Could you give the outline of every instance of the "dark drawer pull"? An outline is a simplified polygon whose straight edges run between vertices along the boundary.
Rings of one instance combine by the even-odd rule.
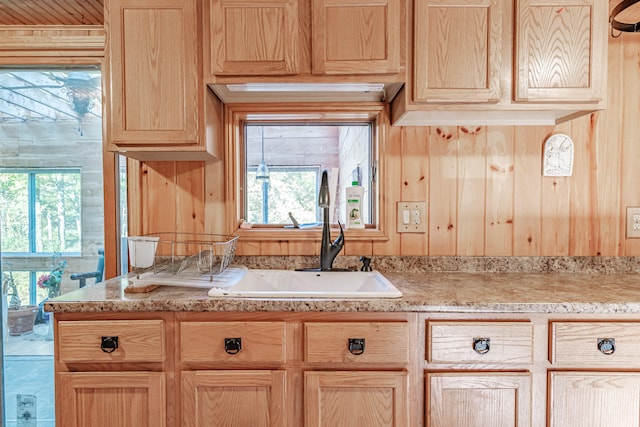
[[[473,350],[477,353],[482,355],[488,353],[490,350],[490,338],[486,337],[476,337],[478,338],[473,338]]]
[[[118,336],[102,336],[101,339],[101,345],[100,347],[103,352],[107,353],[111,353],[115,351],[118,347]]]
[[[614,354],[616,349],[615,344],[615,338],[598,338],[597,341],[597,347],[600,352],[606,355],[610,355]]]
[[[348,344],[349,352],[355,355],[360,355],[364,353],[365,349],[365,339],[363,338],[349,338],[348,340]]]
[[[242,347],[242,339],[240,338],[225,338],[224,341],[225,349],[226,353],[233,355],[238,353],[241,351]]]

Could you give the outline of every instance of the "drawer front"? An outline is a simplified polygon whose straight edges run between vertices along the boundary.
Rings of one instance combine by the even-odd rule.
[[[183,362],[252,362],[281,363],[285,361],[285,322],[181,322],[180,327],[180,334],[181,356]]]
[[[57,344],[61,361],[66,363],[75,362],[91,363],[112,362],[163,362],[165,358],[165,343],[164,320],[157,320],[59,321],[58,328]]]
[[[405,322],[311,322],[305,324],[305,360],[310,363],[335,363],[370,364],[407,365],[409,360],[409,325]]]
[[[551,364],[559,364],[584,367],[592,366],[596,367],[631,368],[640,368],[640,323],[632,322],[552,322],[550,329],[551,337],[550,360]]]
[[[530,322],[511,322],[434,321],[428,322],[427,335],[427,360],[431,363],[446,363],[450,364],[471,363],[527,364],[533,362],[533,328]]]

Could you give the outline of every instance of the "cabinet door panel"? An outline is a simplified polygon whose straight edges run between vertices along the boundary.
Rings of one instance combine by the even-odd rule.
[[[61,426],[74,427],[90,426],[95,427],[164,427],[166,424],[165,373],[151,372],[112,372],[72,373],[65,372],[57,374],[57,424]]]
[[[603,100],[606,74],[607,28],[606,24],[607,2],[599,0],[519,0],[517,16],[517,72],[516,101],[570,101],[595,102]]]
[[[277,427],[286,426],[285,409],[286,372],[282,371],[255,371],[240,370],[236,371],[196,371],[182,372],[183,407],[183,427],[224,427],[228,426],[247,427]]]
[[[396,73],[400,71],[400,45],[401,5],[399,0],[313,0],[313,74],[375,74]]]
[[[415,73],[415,101],[446,102],[497,102],[500,98],[503,10],[502,2],[495,0],[416,0],[414,61]]]
[[[470,373],[428,373],[427,378],[427,398],[426,415],[429,427],[476,427],[480,426],[527,427],[531,426],[531,379],[529,374],[501,373],[482,374]]]
[[[550,427],[556,427],[613,426],[636,427],[640,426],[640,373],[590,372],[550,372],[550,405],[549,412],[551,414]]]
[[[305,427],[312,427],[390,426],[403,427],[408,425],[408,387],[407,374],[403,372],[368,372],[346,371],[344,372],[305,372]]]
[[[298,13],[297,0],[210,0],[210,70],[212,75],[273,75],[296,74],[298,69],[297,56],[299,39],[298,28]]]
[[[196,55],[196,2],[181,0],[167,0],[155,3],[150,7],[146,2],[134,0],[116,0],[109,2],[106,17],[110,38],[108,53],[111,71],[111,117],[112,137],[116,145],[160,145],[196,144],[198,128],[197,118],[198,104],[198,61]]]

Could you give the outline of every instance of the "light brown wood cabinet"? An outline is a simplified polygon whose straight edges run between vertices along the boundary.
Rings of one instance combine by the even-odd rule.
[[[312,426],[343,427],[365,424],[369,426],[409,426],[409,326],[407,321],[306,321],[305,317],[288,320],[280,315],[255,321],[231,320],[228,315],[179,315],[179,338],[182,396],[182,426]]]
[[[532,381],[530,372],[516,372],[529,369],[534,362],[533,339],[533,324],[527,321],[460,321],[437,320],[427,322],[427,351],[426,358],[428,363],[425,382],[426,393],[425,418],[429,427],[473,427],[481,424],[508,427],[530,427],[532,423]],[[452,369],[452,372],[437,372],[444,369]]]
[[[638,351],[640,344],[640,322],[552,322],[551,327],[550,357],[553,369],[549,373],[549,399],[550,427],[558,427],[614,425],[627,427],[638,426],[640,418],[640,373],[628,371],[639,368]]]
[[[501,95],[503,41],[505,0],[478,0],[472,1],[450,0],[445,1],[431,0],[415,0],[415,8],[414,100],[420,102],[467,102],[486,103],[500,101]]]
[[[517,0],[516,47],[516,101],[565,102],[579,102],[592,103],[601,101],[604,97],[606,88],[607,38],[602,36],[608,32],[607,19],[608,3],[597,0],[554,0]]]
[[[168,329],[165,318],[145,316],[127,319],[120,317],[109,319],[105,316],[99,316],[94,320],[84,320],[82,315],[72,315],[65,320],[56,322],[55,362],[56,374],[56,423],[62,426],[86,426],[105,427],[117,425],[124,427],[166,427],[171,407],[167,398],[167,391],[172,382],[166,378],[171,358],[166,349]]]
[[[399,0],[280,0],[273,1],[255,0],[208,0],[205,15],[205,74],[210,82],[231,81],[219,78],[226,76],[230,77],[245,76],[237,82],[253,81],[248,76],[264,77],[277,76],[279,81],[288,76],[309,80],[311,76],[339,75],[352,77],[359,75],[398,75],[403,69],[404,63],[402,59],[405,15],[404,3]]]
[[[607,3],[595,0],[469,0],[414,0],[413,17],[414,22],[412,64],[413,77],[408,80],[404,90],[392,103],[392,122],[397,125],[529,124],[553,124],[606,107],[607,25]]]
[[[203,84],[201,74],[201,49],[199,45],[201,30],[200,7],[198,2],[191,0],[112,0],[105,5],[105,28],[108,34],[106,53],[108,71],[105,80],[108,99],[106,114],[108,149],[142,160],[209,160],[218,155],[212,135],[207,138],[205,120],[216,120],[206,116],[205,109],[216,109],[216,100]]]

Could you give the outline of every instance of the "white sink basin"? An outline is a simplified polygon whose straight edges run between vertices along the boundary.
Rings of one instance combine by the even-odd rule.
[[[354,271],[332,271],[328,272],[281,270],[246,270],[245,276],[232,286],[212,288],[208,295],[217,297],[221,296],[257,298],[400,298],[403,294],[377,271],[368,272]]]

